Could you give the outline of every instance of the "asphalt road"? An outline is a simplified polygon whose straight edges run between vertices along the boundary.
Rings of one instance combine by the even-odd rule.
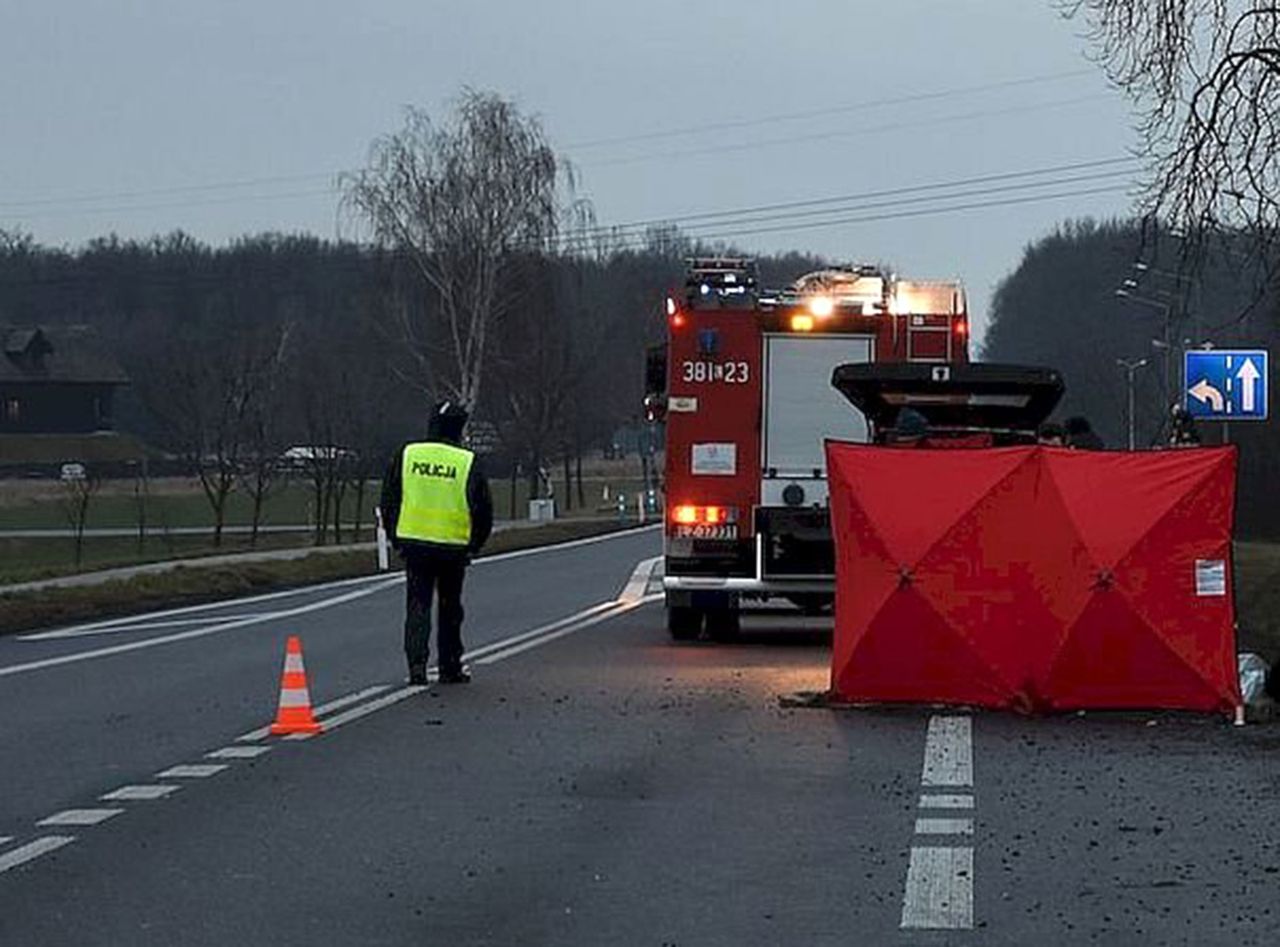
[[[1041,720],[916,709],[840,711],[780,707],[778,696],[826,685],[829,636],[778,611],[751,618],[741,644],[670,646],[640,564],[659,554],[657,534],[645,532],[479,564],[469,578],[467,629],[476,681],[468,687],[404,689],[399,637],[402,587],[378,580],[116,624],[36,640],[0,639],[0,837],[0,945],[390,944],[491,945],[1270,944],[1280,935],[1280,837],[1276,825],[1280,731],[1187,717],[1093,716]],[[301,742],[253,734],[272,717],[285,635],[301,633],[315,703],[365,695],[324,715],[332,732]],[[37,822],[73,809],[120,810],[98,824],[37,826]],[[126,792],[163,798],[101,801],[124,786],[179,788]],[[157,776],[177,765],[227,767],[215,773]]]

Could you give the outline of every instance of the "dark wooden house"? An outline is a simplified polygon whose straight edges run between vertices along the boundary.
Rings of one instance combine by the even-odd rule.
[[[88,326],[31,327],[0,327],[0,434],[79,434],[111,430],[115,390],[129,382],[122,368]]]

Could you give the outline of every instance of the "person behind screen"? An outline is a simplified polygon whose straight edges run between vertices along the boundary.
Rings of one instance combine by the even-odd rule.
[[[1036,434],[1036,444],[1043,446],[1062,447],[1066,445],[1066,432],[1063,426],[1055,422],[1045,421],[1038,426]]]
[[[1065,421],[1066,445],[1072,449],[1083,450],[1102,450],[1106,448],[1102,439],[1093,429],[1088,419],[1082,416],[1073,416]]]

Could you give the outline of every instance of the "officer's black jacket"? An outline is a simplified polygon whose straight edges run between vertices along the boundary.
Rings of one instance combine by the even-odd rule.
[[[396,528],[402,497],[402,482],[403,446],[396,452],[383,478],[380,505],[384,526],[393,545],[402,550],[419,549],[433,552],[458,554],[464,551],[454,546],[396,538]],[[466,492],[471,521],[471,538],[465,553],[476,554],[491,535],[493,523],[493,506],[489,484],[481,468],[480,461],[477,457],[471,466],[466,487]],[[442,436],[430,436],[425,440],[460,446],[456,439]]]

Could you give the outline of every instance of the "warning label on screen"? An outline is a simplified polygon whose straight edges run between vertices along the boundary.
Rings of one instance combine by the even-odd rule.
[[[1200,596],[1224,596],[1226,592],[1226,569],[1224,560],[1195,560],[1195,572],[1196,594]]]

